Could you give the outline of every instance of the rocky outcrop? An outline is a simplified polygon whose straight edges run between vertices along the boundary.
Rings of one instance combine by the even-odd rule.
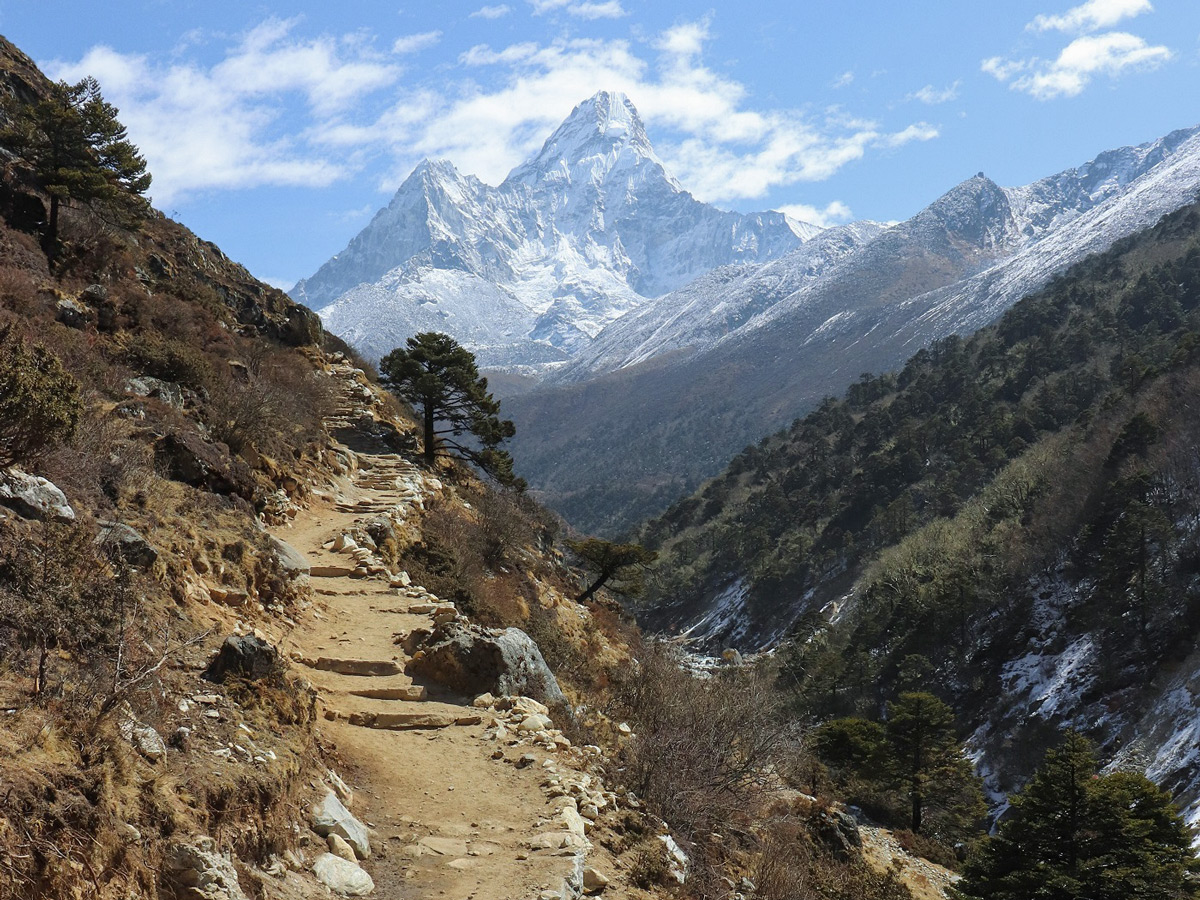
[[[101,522],[101,532],[97,538],[97,544],[110,553],[121,558],[124,562],[133,567],[143,569],[150,569],[158,559],[158,552],[149,541],[133,528],[122,523]]]
[[[241,888],[231,857],[217,851],[214,840],[206,837],[201,837],[191,841],[174,845],[168,852],[166,859],[166,870],[170,879],[181,891],[180,896],[193,900],[250,900]]]
[[[326,838],[331,834],[337,834],[352,848],[359,859],[367,859],[370,855],[369,834],[365,825],[352,815],[333,791],[328,791],[322,800],[311,807],[312,827],[317,834]]]
[[[520,695],[534,697],[549,705],[566,704],[566,699],[535,642],[521,630],[514,628],[496,630],[450,622],[435,629],[422,648],[422,653],[410,663],[412,672],[472,697],[487,692],[497,695]]]
[[[13,510],[22,517],[39,521],[49,521],[66,523],[75,521],[75,513],[61,490],[47,479],[14,469],[0,473],[0,504]]]
[[[275,556],[282,569],[292,578],[310,574],[310,564],[306,556],[290,544],[274,536],[270,536],[269,541]]]
[[[217,683],[222,683],[230,676],[252,680],[257,680],[267,676],[279,666],[279,658],[277,650],[264,640],[252,635],[227,637],[217,654],[202,676],[206,680]]]
[[[226,445],[205,442],[199,435],[180,431],[174,431],[157,440],[154,449],[156,461],[172,479],[219,494],[238,496],[251,501],[255,492],[252,472],[246,464],[230,454]]]

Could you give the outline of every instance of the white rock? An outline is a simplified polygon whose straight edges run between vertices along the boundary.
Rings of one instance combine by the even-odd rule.
[[[374,891],[374,883],[370,876],[357,864],[330,853],[324,853],[315,860],[312,869],[317,879],[335,893],[342,896],[355,897],[367,896]]]
[[[329,852],[341,858],[350,862],[357,863],[357,858],[353,849],[345,840],[335,833],[330,833],[326,839]]]
[[[327,837],[331,833],[339,835],[352,847],[358,858],[363,859],[370,857],[369,834],[366,827],[351,814],[332,791],[328,791],[323,799],[311,807],[313,830],[323,837]]]

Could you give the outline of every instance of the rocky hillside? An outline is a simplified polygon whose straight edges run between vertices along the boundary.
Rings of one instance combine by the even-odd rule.
[[[938,340],[894,374],[860,379],[842,399],[829,399],[791,427],[742,452],[724,474],[647,526],[641,536],[663,554],[645,622],[712,647],[790,647],[784,652],[806,703],[820,715],[877,710],[900,683],[917,684],[942,695],[969,725],[976,761],[997,793],[1019,784],[1063,726],[1096,738],[1113,766],[1136,765],[1174,792],[1194,823],[1200,816],[1200,783],[1194,761],[1197,509],[1194,403],[1200,334],[1200,208],[1190,205],[1073,269],[972,337]]]

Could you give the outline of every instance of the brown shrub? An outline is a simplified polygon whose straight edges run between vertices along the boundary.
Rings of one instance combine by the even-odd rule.
[[[623,777],[628,785],[687,840],[700,841],[720,825],[752,809],[775,787],[774,762],[789,748],[793,735],[781,716],[780,702],[770,674],[752,669],[734,669],[703,680],[684,672],[676,651],[657,641],[646,646],[637,671],[630,678],[621,702],[636,727],[636,738],[629,744]]]

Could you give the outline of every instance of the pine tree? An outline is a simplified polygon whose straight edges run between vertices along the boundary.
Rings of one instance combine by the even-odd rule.
[[[954,711],[936,696],[925,692],[905,692],[887,706],[886,736],[889,747],[889,769],[893,778],[907,798],[910,811],[910,829],[921,834],[929,809],[936,809],[943,813],[943,826],[953,831],[982,819],[984,809],[979,782],[956,737]]]
[[[407,347],[394,349],[381,360],[380,369],[385,384],[397,395],[419,408],[422,417],[425,461],[431,466],[439,453],[471,461],[503,484],[524,488],[524,482],[513,475],[511,457],[498,446],[516,433],[512,421],[499,419],[499,403],[487,390],[487,379],[479,375],[474,355],[445,333],[426,332],[407,339]],[[474,438],[474,443],[463,442],[467,434]]]
[[[1190,835],[1168,795],[1141,774],[1122,772],[1098,776],[1096,758],[1091,744],[1078,733],[1068,732],[1062,746],[1051,751],[1026,787],[1011,800],[1014,815],[1002,824],[997,836],[986,839],[968,862],[959,889],[963,896],[983,900],[1116,900],[1133,897],[1149,900],[1173,900],[1197,895],[1188,874],[1197,868]]]
[[[57,254],[60,206],[65,202],[97,203],[118,216],[123,225],[132,225],[145,212],[146,204],[142,196],[152,183],[144,160],[117,118],[118,110],[103,99],[98,82],[90,76],[75,84],[61,82],[51,85],[48,95],[28,105],[10,97],[2,103],[7,125],[0,133],[0,143],[32,166],[38,181],[50,196],[50,213],[44,236],[46,251],[52,258]]]
[[[587,538],[582,540],[568,540],[567,544],[595,574],[590,585],[576,598],[577,602],[583,602],[589,599],[602,587],[606,585],[620,593],[630,596],[638,596],[644,588],[642,578],[645,567],[657,559],[657,553],[646,549],[636,544],[619,544],[596,538]]]

